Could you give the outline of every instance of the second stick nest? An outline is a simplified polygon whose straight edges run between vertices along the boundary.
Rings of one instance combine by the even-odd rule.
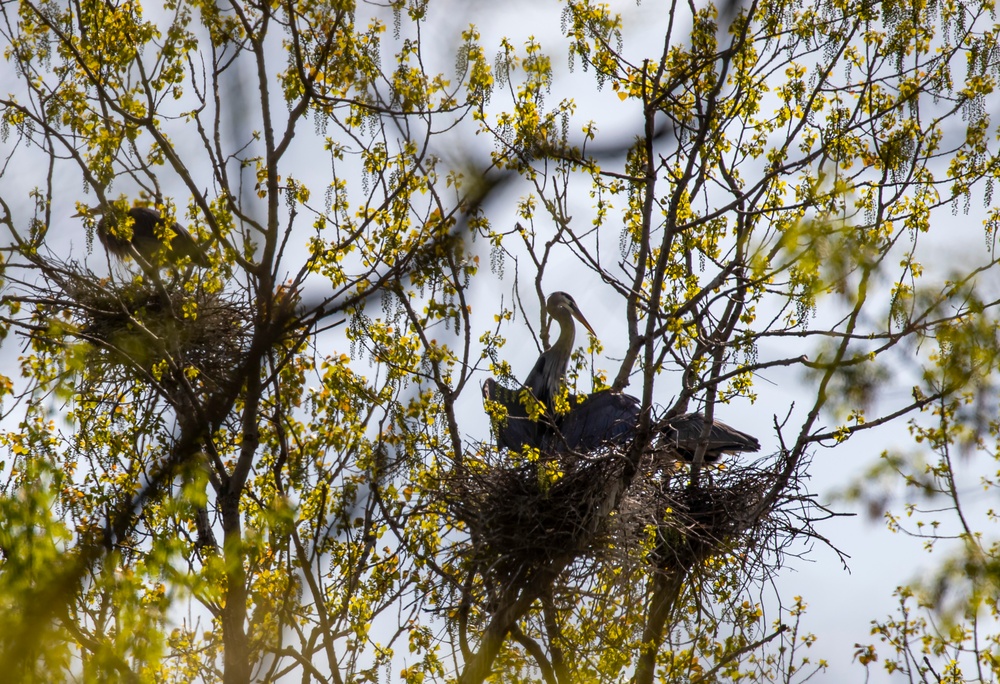
[[[84,384],[133,386],[138,383],[157,388],[175,402],[190,403],[190,392],[216,391],[231,379],[249,342],[250,315],[230,294],[199,287],[187,287],[180,281],[141,279],[125,282],[101,279],[82,269],[64,265],[62,270],[52,277],[46,295],[32,301],[38,321],[49,321],[32,336],[40,344],[68,346]],[[87,344],[73,343],[74,338]]]

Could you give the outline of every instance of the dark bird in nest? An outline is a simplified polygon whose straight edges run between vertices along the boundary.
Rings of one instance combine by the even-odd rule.
[[[586,453],[604,446],[626,447],[635,436],[641,413],[641,402],[635,397],[606,389],[587,395],[568,395],[569,411],[560,415],[552,410],[554,400],[561,392],[575,337],[574,317],[580,320],[593,335],[593,330],[568,294],[556,291],[547,300],[547,311],[560,325],[560,335],[556,343],[540,356],[523,386],[518,390],[502,387],[492,377],[483,384],[484,400],[500,404],[506,410],[507,418],[494,423],[498,446],[517,452],[531,446],[548,455],[571,452]],[[651,445],[656,451],[668,451],[688,461],[693,461],[700,446],[705,445],[705,462],[714,462],[726,453],[755,452],[761,448],[756,438],[717,421],[709,423],[701,413],[687,413],[653,426]],[[533,398],[544,405],[534,421],[528,409]]]
[[[100,205],[78,213],[73,216],[100,216],[96,229],[97,236],[108,253],[122,260],[136,253],[149,264],[157,264],[157,254],[164,253],[167,261],[172,263],[187,256],[196,266],[207,267],[209,263],[207,256],[188,231],[177,222],[169,223],[157,210],[137,205],[125,211],[115,207],[110,208]]]

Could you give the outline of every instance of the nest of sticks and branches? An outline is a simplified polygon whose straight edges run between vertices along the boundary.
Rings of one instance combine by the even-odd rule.
[[[531,463],[513,464],[508,456],[485,447],[480,461],[452,471],[441,483],[439,497],[470,534],[464,553],[489,583],[499,587],[531,577],[532,570],[558,558],[570,558],[574,567],[613,562],[619,567],[640,564],[656,572],[679,567],[688,569],[712,554],[752,541],[762,549],[779,551],[796,527],[787,515],[789,504],[809,499],[783,476],[784,458],[780,454],[744,464],[702,466],[694,478],[691,465],[653,453],[644,454],[637,468],[628,467],[626,448],[608,448],[586,455],[564,455]]]
[[[133,385],[137,382],[156,389],[176,403],[190,403],[192,391],[200,394],[217,389],[229,380],[248,343],[248,315],[230,295],[198,287],[187,287],[178,277],[144,278],[126,281],[98,277],[76,263],[58,264],[47,261],[40,270],[43,284],[33,283],[30,296],[7,295],[7,299],[17,299],[23,306],[33,307],[35,325],[22,326],[37,345],[66,348],[77,360],[80,384]],[[74,339],[84,342],[84,346],[74,345]]]
[[[551,560],[560,554],[581,552],[592,545],[594,537],[603,525],[601,513],[607,489],[620,476],[624,461],[617,458],[594,458],[555,463],[525,463],[520,465],[498,462],[483,462],[451,473],[441,488],[441,496],[456,517],[465,524],[473,540],[472,554],[477,562],[499,578],[507,578]]]

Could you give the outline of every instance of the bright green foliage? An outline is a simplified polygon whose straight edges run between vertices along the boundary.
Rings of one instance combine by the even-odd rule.
[[[565,0],[546,26],[493,25],[489,16],[455,23],[456,4],[432,0],[387,3],[40,2],[21,0],[0,6],[0,31],[13,91],[0,99],[4,156],[0,219],[13,240],[4,257],[1,327],[12,363],[1,377],[0,669],[16,681],[455,681],[637,682],[802,681],[828,665],[814,656],[805,597],[784,598],[775,616],[759,600],[792,538],[823,533],[803,483],[813,451],[887,424],[909,421],[914,451],[887,454],[853,496],[885,481],[949,505],[926,514],[918,502],[887,518],[891,530],[916,532],[942,560],[924,587],[900,587],[900,616],[874,623],[881,644],[859,645],[858,664],[941,681],[997,680],[996,598],[1000,575],[993,513],[964,506],[956,448],[993,462],[997,453],[995,243],[1000,216],[986,212],[986,249],[943,267],[928,239],[991,194],[998,171],[995,88],[999,29],[989,3],[752,2],[639,7],[656,39],[636,33],[634,18],[600,2]],[[603,340],[576,340],[564,393],[550,407],[524,396],[531,417],[567,414],[588,389],[632,387],[644,410],[634,446],[577,459],[538,452],[501,453],[472,425],[481,412],[478,386],[490,371],[511,384],[557,333],[541,306],[550,290],[577,288],[616,307],[597,327]],[[686,465],[646,447],[666,416],[697,409],[716,417],[765,393],[757,379],[789,366],[805,378],[794,405],[765,406],[756,430],[772,457]],[[94,205],[151,206],[187,225],[211,266],[111,264],[94,244]],[[15,170],[31,204],[6,187]],[[993,493],[993,473],[976,484]]]

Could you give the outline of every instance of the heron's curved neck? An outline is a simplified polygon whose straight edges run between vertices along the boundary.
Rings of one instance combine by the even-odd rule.
[[[560,333],[556,342],[552,347],[558,359],[557,367],[552,367],[552,372],[556,374],[554,381],[556,385],[561,384],[566,373],[572,353],[575,339],[575,325],[570,315],[560,312],[561,315],[553,316],[560,326]]]
[[[561,313],[552,317],[560,324],[560,333],[556,342],[552,347],[565,351],[567,360],[572,351],[575,340],[575,325],[571,315]]]

